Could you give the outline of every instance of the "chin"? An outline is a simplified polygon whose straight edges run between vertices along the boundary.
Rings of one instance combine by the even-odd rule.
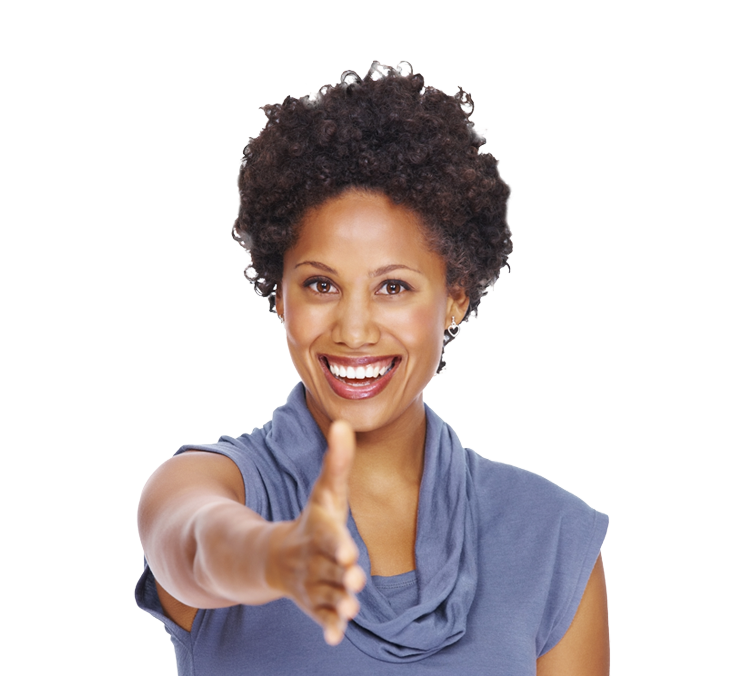
[[[413,411],[417,402],[422,403],[422,392],[408,401],[395,401],[391,396],[393,392],[386,392],[372,398],[355,400],[345,400],[333,394],[329,394],[330,398],[322,403],[328,403],[327,407],[321,404],[320,407],[326,417],[331,421],[342,419],[350,423],[354,430],[359,433],[365,433],[372,432],[386,428],[405,418],[407,413]]]

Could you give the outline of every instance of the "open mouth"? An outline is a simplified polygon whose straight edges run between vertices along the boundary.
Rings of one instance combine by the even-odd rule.
[[[362,386],[367,385],[382,377],[392,370],[396,364],[397,358],[395,357],[370,364],[362,366],[348,366],[331,362],[327,357],[323,357],[326,366],[330,372],[336,379],[353,386]]]
[[[381,392],[390,381],[400,361],[399,356],[371,357],[366,357],[358,359],[340,359],[321,354],[320,359],[326,378],[334,392],[341,397],[348,399],[363,399],[375,396]]]

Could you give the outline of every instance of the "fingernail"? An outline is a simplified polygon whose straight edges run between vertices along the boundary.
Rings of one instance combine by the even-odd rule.
[[[338,611],[341,616],[351,619],[356,616],[359,610],[359,604],[356,598],[348,597],[343,599],[339,605]]]
[[[358,551],[354,544],[350,543],[342,543],[338,548],[336,555],[337,560],[344,565],[355,563],[358,558]]]
[[[336,626],[326,628],[324,634],[325,639],[328,644],[332,646],[338,645],[343,639],[346,626],[347,626],[345,622],[341,622],[341,626],[336,625]]]
[[[354,566],[345,574],[345,584],[347,588],[355,593],[360,591],[364,588],[366,581],[366,577],[362,569],[358,566]]]

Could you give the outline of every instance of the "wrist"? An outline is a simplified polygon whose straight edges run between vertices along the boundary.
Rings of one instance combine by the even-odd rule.
[[[206,505],[194,515],[193,530],[195,548],[193,563],[194,580],[207,594],[216,595],[233,604],[255,605],[265,603],[281,596],[269,586],[268,579],[269,565],[268,561],[271,537],[278,524],[268,522],[242,505],[231,502]]]
[[[264,572],[263,578],[267,589],[281,597],[287,596],[287,588],[282,574],[285,557],[285,544],[293,522],[289,521],[271,523],[264,535],[264,546],[263,550]]]

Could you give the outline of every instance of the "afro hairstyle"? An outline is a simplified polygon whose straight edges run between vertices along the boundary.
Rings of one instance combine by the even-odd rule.
[[[416,212],[423,221],[431,248],[445,259],[449,287],[462,287],[470,298],[466,317],[476,310],[488,287],[494,283],[512,250],[511,235],[506,219],[506,203],[511,189],[499,177],[496,158],[478,150],[486,141],[475,130],[470,118],[474,107],[471,96],[460,89],[453,97],[424,84],[424,79],[404,61],[395,69],[375,62],[363,79],[352,71],[343,72],[339,85],[325,85],[314,97],[286,98],[281,104],[265,105],[266,127],[246,145],[239,176],[240,209],[231,234],[251,255],[251,264],[244,272],[259,294],[269,299],[270,309],[275,312],[275,293],[283,274],[283,254],[296,242],[301,221],[306,211],[352,188],[385,194],[389,199]]]

